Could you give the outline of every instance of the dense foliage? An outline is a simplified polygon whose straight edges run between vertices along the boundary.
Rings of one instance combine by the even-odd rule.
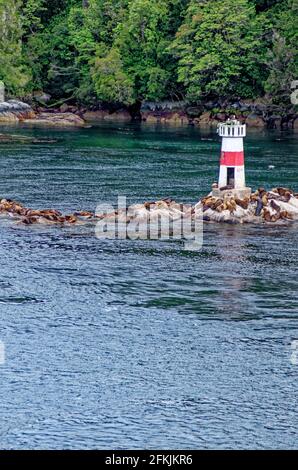
[[[54,100],[66,99],[89,105],[100,101],[129,105],[146,100],[156,101],[168,99],[175,100],[185,99],[193,103],[219,96],[233,98],[254,98],[267,94],[275,103],[289,98],[291,80],[298,79],[297,50],[297,29],[298,0],[24,0],[0,0],[0,80],[4,80],[9,93],[21,97],[42,90],[50,94]]]

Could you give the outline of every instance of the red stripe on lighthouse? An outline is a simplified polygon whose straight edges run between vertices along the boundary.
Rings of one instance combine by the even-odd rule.
[[[222,151],[221,154],[220,164],[222,165],[229,166],[243,166],[244,164],[244,153],[243,151],[235,152],[228,152]]]

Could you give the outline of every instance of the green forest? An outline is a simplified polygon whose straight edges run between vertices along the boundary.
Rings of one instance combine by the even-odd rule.
[[[297,36],[298,0],[50,0],[0,0],[0,80],[4,80],[8,95],[24,99],[39,90],[47,93],[55,100],[63,99],[91,107],[95,102],[117,103],[127,106],[143,101],[186,100],[190,103],[197,103],[214,97],[241,98],[252,99],[266,95],[274,104],[288,100],[292,80],[298,79]]]

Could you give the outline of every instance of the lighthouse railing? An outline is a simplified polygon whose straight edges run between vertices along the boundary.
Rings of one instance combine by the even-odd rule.
[[[246,126],[247,125],[238,123],[230,122],[232,123],[226,122],[228,123],[222,123],[218,125],[218,129],[217,131],[219,135],[219,136],[224,137],[237,137],[237,138],[246,136]]]

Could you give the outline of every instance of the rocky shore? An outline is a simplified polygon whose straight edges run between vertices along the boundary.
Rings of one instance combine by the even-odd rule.
[[[281,108],[279,106],[268,103],[264,100],[259,99],[254,101],[250,100],[231,102],[207,102],[201,105],[195,106],[191,106],[185,102],[163,102],[159,103],[147,102],[142,103],[140,107],[132,109],[127,108],[109,109],[103,106],[98,106],[91,110],[83,108],[79,109],[72,106],[65,106],[57,112],[66,111],[73,112],[79,114],[86,122],[99,121],[115,121],[128,122],[133,120],[156,124],[187,125],[191,125],[205,128],[208,127],[215,127],[221,122],[225,122],[232,114],[241,122],[246,124],[249,128],[270,129],[294,129],[298,130],[298,111],[295,107]]]
[[[185,102],[162,102],[158,103],[146,102],[130,108],[103,105],[99,104],[90,109],[73,105],[64,104],[55,108],[48,108],[45,103],[43,106],[34,104],[30,105],[16,100],[10,100],[6,102],[0,103],[0,122],[11,123],[21,123],[44,126],[82,127],[89,123],[107,121],[124,122],[137,121],[155,124],[190,125],[201,127],[215,127],[221,122],[225,122],[232,114],[241,122],[246,124],[249,128],[288,129],[298,130],[298,112],[295,106],[290,106],[283,108],[268,102],[264,99],[256,100],[240,100],[233,102],[219,101],[211,101],[195,106],[191,106]]]
[[[48,112],[38,109],[33,109],[29,104],[16,100],[8,100],[0,103],[0,123],[10,123],[14,124],[19,123],[29,124],[49,127],[54,126],[67,127],[71,126],[82,127],[86,124],[84,119],[77,114],[69,112],[54,111]]]
[[[231,115],[235,115],[236,119],[252,128],[287,129],[298,129],[298,110],[290,106],[286,109],[267,102],[264,100],[261,99],[257,100],[247,100],[231,102],[226,102],[210,101],[197,106],[191,106],[184,102],[176,103],[167,102],[163,103],[143,103],[141,110],[141,120],[153,123],[189,124],[201,127],[215,127],[221,122],[225,122]]]

